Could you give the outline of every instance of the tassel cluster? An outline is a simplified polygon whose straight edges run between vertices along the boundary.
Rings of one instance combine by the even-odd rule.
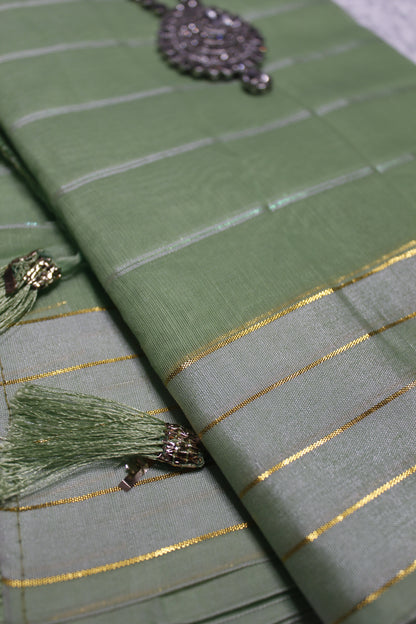
[[[29,493],[51,484],[94,462],[117,459],[123,463],[133,456],[139,456],[144,459],[161,461],[185,468],[201,468],[204,464],[204,459],[199,447],[199,440],[196,434],[177,425],[170,425],[148,414],[117,402],[87,395],[71,393],[63,390],[28,384],[18,390],[10,404],[11,410],[10,427],[7,440],[3,445],[0,463],[0,503],[4,502],[17,495]]]
[[[54,263],[51,258],[36,249],[29,254],[14,259],[6,266],[0,267],[0,334],[4,332],[32,309],[36,301],[39,289],[47,287],[61,277],[61,271]]]

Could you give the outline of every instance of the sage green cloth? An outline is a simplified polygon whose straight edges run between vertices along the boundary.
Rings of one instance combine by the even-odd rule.
[[[117,485],[126,473],[122,467],[108,463],[79,472],[52,487],[13,502],[0,512],[0,547],[6,624],[41,624],[72,621],[99,624],[125,621],[178,624],[198,622],[218,623],[232,621],[263,624],[271,621],[313,623],[318,621],[214,464],[195,473],[180,473],[154,464],[139,485],[127,495]],[[82,271],[40,296],[32,313],[0,338],[1,358],[0,436],[7,434],[9,401],[24,381],[94,394],[145,409],[170,422],[185,423],[185,418],[152,370],[137,343],[88,272]],[[6,169],[0,177],[0,231],[1,263],[32,247],[59,249],[66,254],[73,251],[57,227]],[[10,222],[12,205],[14,221]]]
[[[254,8],[247,0],[227,0],[223,6],[252,19],[265,35],[268,46],[267,70],[273,75],[275,89],[264,98],[249,97],[235,82],[210,84],[177,74],[163,63],[153,47],[156,19],[124,0],[15,4],[3,2],[0,62],[0,119],[11,141],[47,193],[53,210],[70,232],[167,387],[202,438],[212,456],[324,622],[409,622],[416,618],[415,543],[415,289],[416,221],[414,213],[416,182],[415,137],[416,67],[359,27],[328,1],[265,0]]]

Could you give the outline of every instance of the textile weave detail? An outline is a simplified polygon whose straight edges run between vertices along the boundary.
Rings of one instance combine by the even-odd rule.
[[[416,472],[416,464],[374,490],[346,509],[329,521],[310,533],[282,556],[282,561],[286,561],[305,546],[313,542],[317,539],[324,533],[341,522],[356,511],[360,509],[394,487],[396,485],[400,483]]]
[[[129,355],[105,359],[97,361],[84,363],[64,368],[19,378],[7,380],[0,384],[6,386],[42,379],[79,370],[85,369],[105,364],[109,364],[135,359],[140,356],[136,354]]]
[[[19,322],[15,325],[25,325],[30,324],[63,318],[96,312],[103,312],[108,310],[108,308],[99,306],[93,306],[95,307],[76,310],[72,311],[48,316],[40,317],[32,319],[27,319]]]
[[[2,55],[0,55],[0,64],[18,60],[37,57],[57,53],[80,50],[105,48],[118,46],[122,43],[115,40],[104,40],[102,41],[88,41],[68,43],[57,44],[53,46],[23,50]],[[130,43],[133,46],[149,44],[152,40],[137,40]]]
[[[284,316],[316,301],[343,289],[357,282],[367,278],[397,263],[410,258],[416,255],[415,241],[413,240],[390,254],[378,260],[375,267],[369,270],[368,266],[362,268],[363,273],[355,277],[343,281],[348,275],[340,278],[341,283],[335,286],[329,287],[319,291],[314,294],[306,292],[306,296],[297,302],[283,309],[277,310],[272,310],[262,317],[258,317],[250,321],[244,326],[237,328],[226,334],[219,337],[211,343],[203,347],[199,350],[188,355],[172,369],[165,379],[165,384],[167,384],[178,374],[190,366],[211,353],[247,335]]]
[[[34,122],[49,118],[67,114],[73,114],[131,102],[150,97],[162,96],[179,91],[189,91],[199,89],[208,89],[216,86],[212,84],[203,84],[193,83],[189,85],[164,86],[153,89],[98,100],[94,100],[77,104],[69,104],[57,107],[35,111],[17,119],[12,125],[12,129],[17,129]],[[264,67],[269,73],[278,71],[295,64],[312,62],[321,60],[331,56],[342,54],[350,51],[356,48],[374,41],[375,40],[366,38],[352,40],[342,45],[334,46],[302,56],[287,57],[273,61]],[[130,46],[144,45],[147,40],[136,40],[128,42]]]
[[[416,317],[416,311],[397,320],[362,335],[327,354],[287,376],[279,380],[244,400],[205,426],[198,434],[201,438],[213,428],[230,416],[259,398],[276,389],[286,383],[313,369],[317,366],[339,355],[344,353],[350,349],[361,344],[365,341],[401,324]]]
[[[64,498],[37,504],[17,506],[2,508],[1,511],[10,512],[24,512],[50,508],[66,504],[70,504],[84,502],[93,498],[104,495],[111,494],[118,492],[124,492],[120,486],[116,486],[99,490],[82,495]],[[142,479],[134,484],[133,487],[137,487],[172,478],[184,473],[180,471],[176,471],[163,474],[158,476]]]
[[[335,430],[320,439],[288,457],[262,473],[241,490],[239,495],[241,499],[255,486],[269,478],[271,475],[318,448],[349,429],[362,420],[401,396],[416,387],[416,379],[410,383],[394,393],[385,398],[381,401]]]
[[[416,558],[410,565],[400,571],[392,578],[377,590],[368,595],[368,596],[341,617],[335,620],[332,624],[340,624],[352,615],[375,601],[387,590],[397,583],[405,578],[416,570]]]
[[[82,570],[47,577],[26,579],[13,579],[3,578],[2,583],[10,587],[17,588],[37,587],[65,581],[76,580],[84,577],[115,570],[128,566],[133,565],[154,559],[205,541],[219,537],[248,528],[248,523],[244,522],[221,529],[217,530],[170,545],[162,547],[154,551],[125,560],[94,567]]]

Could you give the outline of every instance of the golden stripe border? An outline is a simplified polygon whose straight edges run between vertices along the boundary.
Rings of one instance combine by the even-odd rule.
[[[416,558],[410,565],[405,568],[400,570],[398,573],[379,588],[370,594],[346,613],[331,623],[333,624],[340,624],[352,615],[358,611],[374,602],[386,591],[412,573],[416,571]]]
[[[64,318],[91,313],[98,312],[108,312],[110,308],[98,306],[94,306],[94,307],[65,312],[58,314],[51,315],[40,317],[22,320],[17,322],[10,326],[19,326],[31,324]]]
[[[375,500],[380,496],[402,482],[410,476],[416,473],[416,464],[401,473],[383,484],[347,508],[329,521],[325,523],[315,530],[311,532],[283,555],[281,558],[284,563],[305,546],[313,542],[330,529],[340,523],[356,511],[363,508],[369,503]]]
[[[94,367],[100,365],[116,363],[136,359],[142,356],[139,354],[128,354],[128,355],[109,358],[97,361],[88,362],[59,369],[54,370],[23,377],[2,381],[0,382],[0,386],[6,386],[29,382],[37,380],[56,376],[58,375]]]
[[[320,447],[334,438],[343,433],[375,412],[379,409],[385,406],[394,400],[416,387],[416,379],[411,382],[390,395],[338,428],[330,433],[281,461],[276,464],[271,468],[263,472],[240,491],[239,496],[241,499],[254,487],[267,479],[276,472]]]
[[[416,311],[387,324],[379,328],[368,332],[343,345],[321,357],[309,364],[266,387],[242,401],[206,425],[197,435],[201,438],[217,425],[236,412],[272,391],[280,387],[321,364],[328,361],[352,348],[361,344],[365,341],[416,317]]]
[[[369,277],[403,260],[410,259],[416,255],[416,240],[412,240],[390,253],[384,255],[372,264],[363,266],[360,271],[345,275],[340,277],[337,285],[323,289],[319,286],[303,295],[303,298],[284,308],[275,308],[218,337],[203,347],[192,352],[177,362],[165,377],[164,384],[168,385],[178,374],[208,355],[257,330],[286,315]]]
[[[191,546],[219,537],[246,529],[250,526],[248,522],[243,522],[191,538],[166,546],[162,547],[150,552],[127,559],[102,565],[71,572],[50,576],[36,578],[18,579],[14,579],[2,577],[2,583],[7,586],[13,588],[30,588],[54,584],[55,583],[76,580],[101,573],[118,570],[128,566],[137,564],[154,559]]]
[[[121,487],[117,485],[112,487],[100,489],[86,494],[70,497],[63,498],[47,502],[24,506],[2,507],[0,511],[5,512],[24,512],[45,509],[62,505],[83,502],[104,495],[120,492],[124,492]],[[133,487],[138,487],[172,478],[184,474],[184,471],[173,471],[164,474],[139,480]]]

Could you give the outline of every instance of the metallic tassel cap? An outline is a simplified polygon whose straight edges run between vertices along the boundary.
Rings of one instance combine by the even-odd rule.
[[[163,450],[156,459],[174,466],[178,466],[186,468],[201,468],[204,464],[204,460],[203,455],[199,447],[200,440],[195,433],[177,425],[170,424],[166,424],[165,431],[165,435],[163,441]]]
[[[12,295],[23,286],[26,284],[30,285],[32,289],[41,289],[50,285],[61,277],[61,271],[51,258],[42,254],[40,250],[35,250],[26,255],[16,258],[10,262],[4,273],[4,278],[5,290],[7,295]]]

